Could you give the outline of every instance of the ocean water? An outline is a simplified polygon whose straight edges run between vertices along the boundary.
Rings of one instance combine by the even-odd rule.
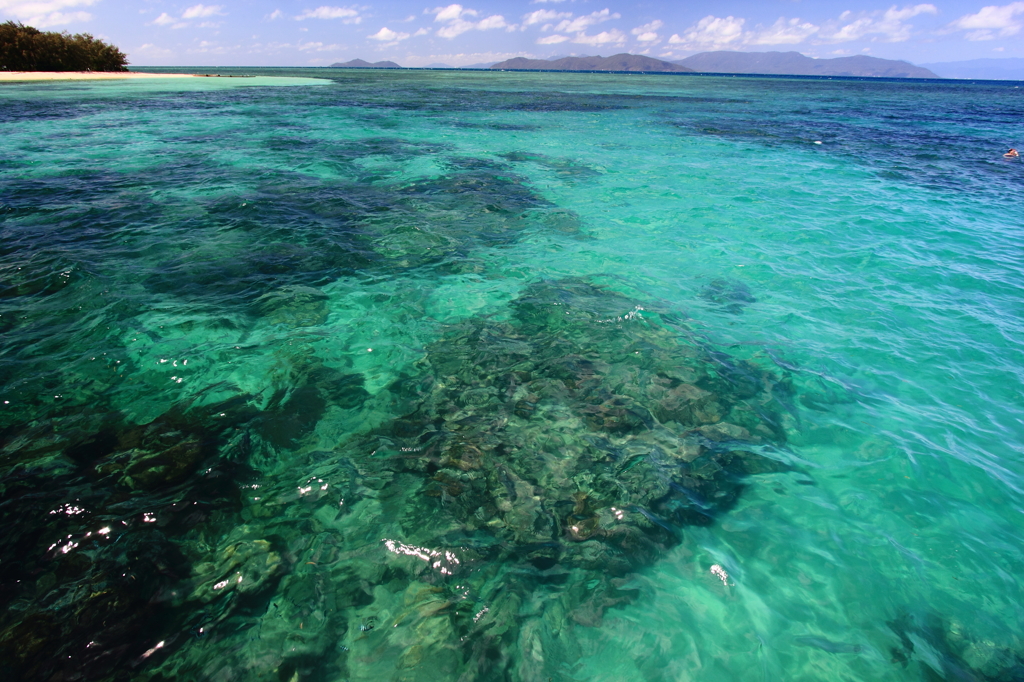
[[[1024,167],[1001,153],[1024,142],[1024,90],[1013,84],[570,74],[312,70],[259,71],[287,77],[3,85],[0,94],[0,651],[14,680],[617,680],[1024,680],[1024,595],[1020,583],[1024,529],[1024,232],[1019,208]]]

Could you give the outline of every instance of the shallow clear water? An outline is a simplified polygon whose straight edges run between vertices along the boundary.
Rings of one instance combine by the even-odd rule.
[[[561,74],[343,71],[267,71],[271,75],[323,78],[274,87],[259,79],[18,85],[0,87],[0,600],[0,647],[19,679],[410,680],[1007,680],[1024,678],[1022,590],[1024,256],[1019,204],[1024,167],[1000,154],[1021,143],[1024,91],[1011,85]]]

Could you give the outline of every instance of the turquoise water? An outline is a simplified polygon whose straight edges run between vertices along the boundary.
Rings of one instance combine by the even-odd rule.
[[[0,591],[0,648],[18,679],[401,680],[1024,680],[1022,589],[1024,244],[1018,208],[1024,167],[1000,156],[1021,143],[1024,91],[1011,85],[562,74],[344,71],[266,71],[296,80],[230,79],[8,85],[0,88]]]

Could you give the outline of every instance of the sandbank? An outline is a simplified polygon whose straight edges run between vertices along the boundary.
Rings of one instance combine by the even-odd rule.
[[[131,72],[32,72],[0,71],[0,82],[23,81],[52,81],[56,80],[65,81],[92,80],[139,79],[154,79],[194,77],[198,74],[175,74]]]

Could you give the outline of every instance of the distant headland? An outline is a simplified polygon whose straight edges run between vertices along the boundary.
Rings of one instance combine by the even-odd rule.
[[[551,61],[539,59],[515,58],[494,64],[489,68],[496,70],[597,71],[654,72],[677,73],[694,72],[694,69],[679,64],[643,56],[623,53],[604,58],[599,56],[593,57],[567,57]]]
[[[483,63],[457,67],[441,63],[429,64],[426,68],[481,70],[641,72],[646,73],[709,73],[759,75],[843,77],[912,78],[936,79],[944,77],[931,70],[905,61],[885,59],[863,55],[822,59],[815,59],[796,52],[749,52],[715,51],[696,54],[680,60],[668,61],[647,56],[622,53],[607,57],[597,56],[563,56],[546,59],[518,57],[495,63]],[[393,61],[368,62],[361,59],[355,59],[347,62],[331,64],[332,68],[397,69],[404,68]]]
[[[814,59],[797,52],[741,52],[718,51],[701,53],[683,59],[670,62],[637,55],[621,54],[606,58],[599,57],[570,57],[552,60],[516,58],[493,64],[490,69],[515,70],[528,70],[682,72],[745,74],[915,78],[940,78],[934,72],[903,61],[889,60],[862,55],[829,59]]]
[[[883,59],[864,55],[826,59],[814,59],[797,52],[748,52],[716,51],[700,53],[675,62],[699,72],[716,73],[864,77],[911,78],[940,78],[937,74],[928,69],[916,66],[904,61]]]
[[[361,68],[384,69],[399,69],[403,67],[392,61],[381,61],[374,63],[370,63],[360,59],[355,59],[347,62],[331,64],[329,68]]]

